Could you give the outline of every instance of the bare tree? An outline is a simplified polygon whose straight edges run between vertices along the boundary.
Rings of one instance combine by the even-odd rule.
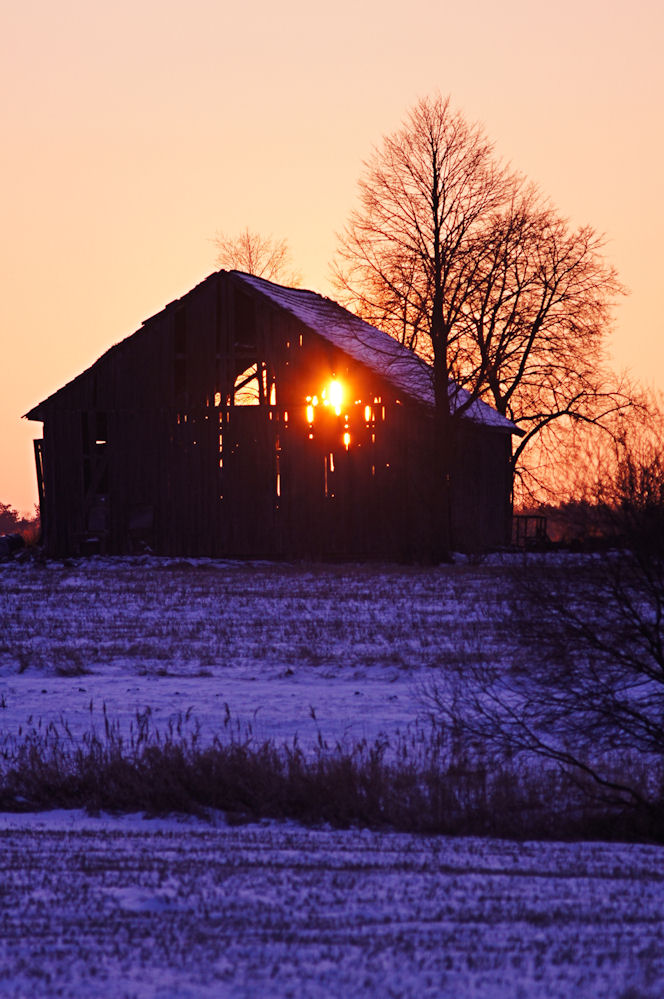
[[[236,236],[229,236],[219,232],[215,240],[217,251],[217,263],[220,267],[237,270],[283,284],[295,286],[300,283],[301,277],[292,267],[290,248],[286,239],[276,239],[270,236],[264,237],[246,228]]]
[[[477,237],[504,202],[514,182],[507,171],[496,163],[491,145],[477,125],[472,126],[450,108],[449,100],[421,100],[411,111],[402,129],[386,138],[366,165],[365,177],[360,181],[360,207],[354,212],[340,240],[339,260],[336,270],[336,285],[346,302],[368,320],[381,327],[432,360],[435,407],[435,478],[431,506],[433,517],[439,519],[436,534],[440,539],[440,549],[433,557],[444,557],[451,544],[449,520],[451,479],[453,464],[453,422],[477,398],[482,386],[472,386],[464,406],[449,395],[461,330],[466,326],[465,306],[476,266],[471,251]]]
[[[452,434],[449,395],[450,380],[470,391],[468,404],[483,396],[525,432],[515,452],[515,463],[536,487],[544,477],[535,471],[538,462],[547,468],[558,451],[561,435],[577,422],[596,423],[629,403],[629,391],[607,374],[603,348],[615,297],[623,292],[614,270],[603,258],[603,241],[589,226],[573,230],[523,178],[501,165],[482,129],[453,111],[447,98],[419,100],[400,130],[387,137],[366,164],[359,188],[359,203],[340,238],[334,280],[346,304],[432,361],[440,436]],[[525,460],[529,454],[538,456],[528,471]]]
[[[611,326],[613,301],[622,291],[615,270],[603,258],[604,240],[588,226],[573,229],[550,206],[543,204],[533,187],[521,187],[509,205],[497,215],[486,233],[481,234],[476,247],[477,280],[466,303],[469,325],[458,375],[486,384],[487,396],[497,410],[517,423],[524,432],[512,459],[526,493],[534,494],[549,482],[566,449],[574,445],[579,432],[590,426],[610,431],[616,414],[630,407],[634,390],[624,377],[616,377],[608,368],[605,358],[606,335]]]

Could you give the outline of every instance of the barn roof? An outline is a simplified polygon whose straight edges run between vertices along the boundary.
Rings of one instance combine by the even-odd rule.
[[[245,284],[287,311],[311,330],[383,377],[399,391],[428,406],[434,406],[433,372],[432,366],[384,332],[374,327],[348,311],[334,301],[311,291],[280,286],[262,278],[234,270],[233,274]],[[522,431],[488,404],[477,398],[469,403],[471,396],[466,390],[450,382],[449,391],[452,408],[456,410],[466,406],[464,416],[474,422],[520,435]]]
[[[370,369],[376,371],[400,392],[427,406],[434,405],[433,371],[430,365],[385,333],[352,314],[334,301],[312,291],[281,286],[264,279],[238,271],[231,271],[232,276],[246,287],[292,315],[307,328]],[[479,398],[469,403],[470,395],[466,390],[450,382],[449,392],[453,411],[465,407],[463,415],[475,423],[518,435],[523,433],[517,426]],[[40,421],[44,419],[43,405],[51,401],[65,388],[85,375],[109,354],[125,347],[135,333],[111,347],[92,366],[38,404],[26,414],[26,418]],[[215,273],[202,283],[215,278]],[[148,319],[143,324],[143,328],[152,320]]]

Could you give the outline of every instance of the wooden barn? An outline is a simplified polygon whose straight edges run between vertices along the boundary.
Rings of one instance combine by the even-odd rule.
[[[45,548],[53,557],[96,552],[122,554],[147,550],[170,555],[411,560],[427,559],[436,522],[430,511],[433,391],[430,367],[385,334],[314,292],[286,288],[244,273],[219,271],[145,322],[138,331],[107,351],[95,364],[31,410],[26,418],[43,422],[43,438],[34,442]],[[511,525],[511,436],[517,428],[479,400],[465,412],[456,441],[451,520],[454,546],[461,550],[483,549],[509,544]]]

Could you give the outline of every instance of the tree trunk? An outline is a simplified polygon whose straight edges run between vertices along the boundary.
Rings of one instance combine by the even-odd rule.
[[[432,546],[431,557],[434,564],[452,561],[452,486],[454,451],[454,420],[450,409],[449,386],[449,373],[447,361],[447,338],[442,314],[442,296],[439,292],[435,297],[441,301],[435,302],[432,341],[434,345],[434,357],[433,370],[434,380],[433,455],[430,498]]]

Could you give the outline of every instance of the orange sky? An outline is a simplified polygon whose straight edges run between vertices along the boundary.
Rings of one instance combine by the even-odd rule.
[[[2,174],[0,465],[0,500],[28,510],[36,498],[31,441],[41,427],[19,419],[23,413],[95,360],[105,349],[215,269],[213,235],[245,227],[288,239],[304,285],[329,293],[328,266],[340,230],[352,205],[363,158],[384,133],[395,130],[416,98],[441,91],[472,120],[482,121],[501,154],[533,179],[573,221],[590,223],[609,237],[608,253],[632,295],[620,306],[611,346],[616,361],[647,383],[664,389],[664,320],[655,303],[662,272],[664,99],[664,10],[659,0],[562,0],[546,7],[527,0],[477,0],[470,6],[425,0],[342,0],[323,9],[301,0],[234,5],[216,0],[119,0],[103,7],[85,0],[25,0],[4,8],[0,70],[3,139]]]

